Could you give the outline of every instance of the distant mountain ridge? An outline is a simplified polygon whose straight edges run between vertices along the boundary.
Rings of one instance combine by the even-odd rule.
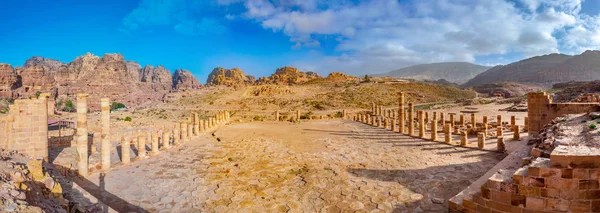
[[[461,86],[466,87],[471,87],[496,82],[516,82],[535,83],[543,85],[547,87],[553,84],[572,81],[587,81],[600,80],[600,51],[593,50],[588,50],[579,55],[574,56],[557,53],[534,57],[526,59],[506,65],[494,67],[478,75]]]
[[[383,77],[388,76],[402,78],[409,78],[419,80],[427,80],[436,81],[442,79],[444,79],[450,82],[461,84],[466,82],[477,75],[489,69],[490,67],[464,62],[440,62],[442,63],[421,64],[400,69],[381,74],[372,75],[378,77]]]

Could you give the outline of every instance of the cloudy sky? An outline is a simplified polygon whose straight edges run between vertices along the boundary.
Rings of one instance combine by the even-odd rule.
[[[588,49],[600,49],[600,1],[590,0],[372,0],[129,0],[82,1],[68,0],[2,0],[0,4],[0,57],[0,62],[21,65],[31,56],[38,55],[66,62],[72,61],[75,57],[89,52],[99,55],[106,53],[122,53],[127,60],[135,60],[142,64],[163,65],[172,70],[178,68],[189,69],[204,82],[208,73],[216,66],[228,68],[239,67],[255,77],[269,75],[278,67],[289,65],[305,70],[326,74],[333,71],[341,71],[356,75],[368,73],[380,73],[420,63],[463,61],[486,65],[505,64],[533,56],[552,53],[578,54]]]

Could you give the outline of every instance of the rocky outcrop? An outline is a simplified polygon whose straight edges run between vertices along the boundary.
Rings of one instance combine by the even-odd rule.
[[[200,84],[189,71],[181,70],[172,75],[170,71],[161,66],[155,67],[148,65],[143,68],[137,63],[132,61],[126,61],[121,54],[105,54],[102,58],[88,53],[67,64],[63,64],[55,60],[36,57],[29,59],[22,68],[15,69],[9,65],[0,65],[0,97],[23,98],[31,97],[38,92],[51,92],[58,103],[68,99],[73,99],[76,93],[89,93],[88,104],[91,110],[99,109],[99,98],[108,97],[111,101],[124,103],[126,106],[133,107],[147,105],[157,101],[163,101],[166,94],[176,89],[186,90],[199,88]]]
[[[177,69],[173,75],[173,87],[174,89],[180,91],[184,90],[183,91],[200,88],[200,85],[198,81],[192,74],[190,71],[182,69]]]
[[[218,85],[235,86],[233,87],[247,85],[253,83],[255,79],[252,80],[248,78],[242,70],[238,68],[229,69],[225,69],[220,67],[216,67],[209,75],[207,81],[207,85]]]
[[[51,72],[56,72],[64,63],[61,62],[57,60],[45,58],[38,56],[34,56],[26,61],[22,68],[26,69],[33,66],[39,66],[43,67],[46,71]]]
[[[333,72],[329,74],[325,79],[329,81],[338,82],[353,81],[360,80],[359,78],[352,76],[346,74],[341,72]]]
[[[10,92],[10,90],[14,89],[20,85],[18,78],[18,76],[15,70],[11,65],[7,64],[0,64],[0,91],[5,92]]]
[[[317,73],[311,72],[300,72],[297,68],[286,66],[287,67],[278,68],[275,73],[268,77],[264,77],[260,78],[257,82],[259,84],[269,84],[288,85],[292,85],[299,84],[315,79],[321,78]]]
[[[545,89],[539,85],[528,83],[506,82],[498,82],[494,83],[490,83],[473,87],[473,89],[479,93],[487,94],[490,96],[496,96],[501,95],[505,98],[518,97],[523,96],[530,92],[542,91]]]

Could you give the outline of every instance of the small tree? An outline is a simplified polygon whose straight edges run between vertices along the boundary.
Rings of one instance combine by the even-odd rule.
[[[364,81],[365,82],[370,82],[371,81],[370,76],[366,75],[365,74]]]
[[[114,111],[119,109],[126,108],[126,106],[125,105],[121,103],[113,102],[110,107],[110,111]]]

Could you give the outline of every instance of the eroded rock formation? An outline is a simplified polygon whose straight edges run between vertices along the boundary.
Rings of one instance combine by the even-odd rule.
[[[245,75],[244,71],[238,68],[228,69],[217,67],[209,74],[207,81],[207,85],[219,85],[234,86],[234,87],[238,86],[242,86],[246,85],[251,84],[256,80],[253,76],[249,76]]]
[[[185,90],[196,89],[200,88],[200,85],[198,81],[192,74],[190,71],[182,69],[177,69],[173,75],[173,88],[176,90]]]
[[[300,84],[314,79],[321,78],[317,73],[311,72],[300,72],[297,68],[286,66],[287,67],[278,68],[275,73],[268,77],[264,77],[260,78],[257,82],[259,84],[272,84],[287,85],[291,85]]]

